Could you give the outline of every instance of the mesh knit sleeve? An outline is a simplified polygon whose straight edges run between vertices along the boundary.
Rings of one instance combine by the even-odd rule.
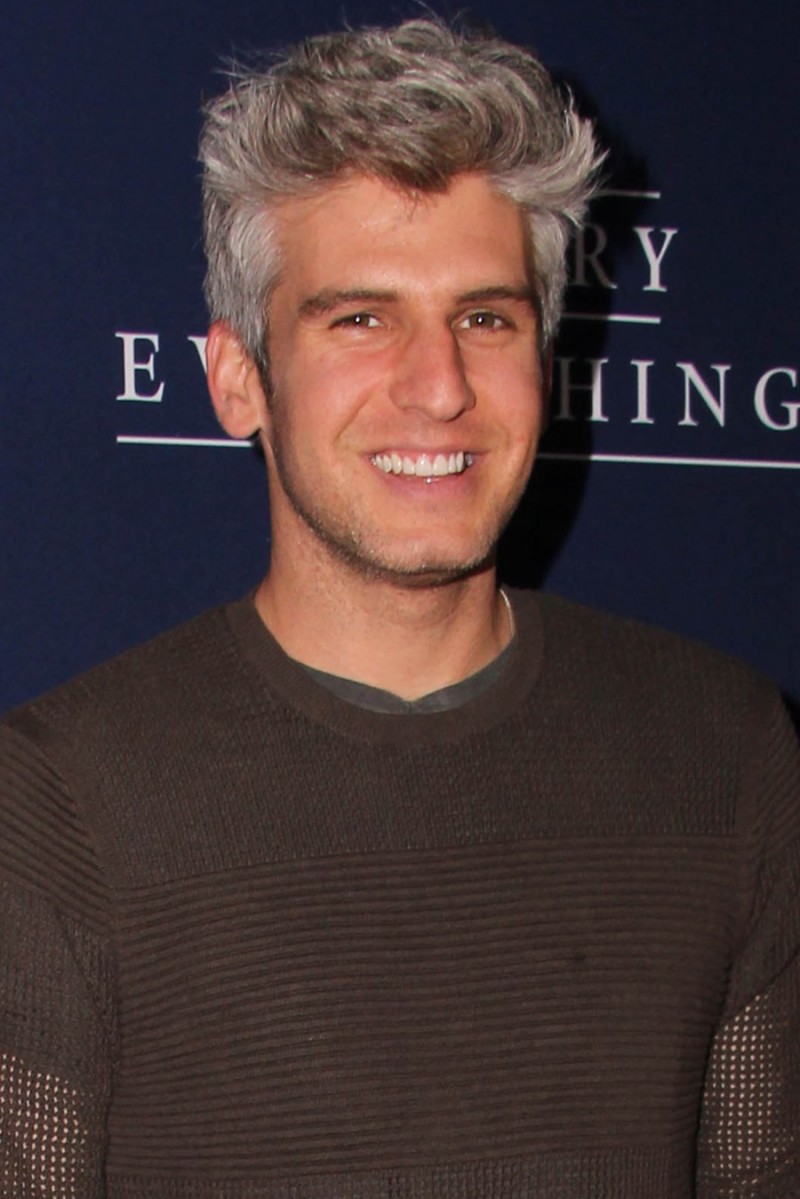
[[[0,735],[0,1195],[23,1199],[93,1199],[102,1195],[105,1125],[114,1049],[113,974],[104,919],[104,887],[95,856],[64,785],[42,754],[16,734],[4,729]]]
[[[753,830],[748,835],[751,903],[746,934],[732,970],[726,1006],[708,1061],[698,1153],[697,1199],[796,1199],[800,1194],[800,772],[795,734],[782,710],[769,722],[754,806]]]

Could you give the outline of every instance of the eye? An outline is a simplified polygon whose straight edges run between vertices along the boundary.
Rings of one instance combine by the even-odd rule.
[[[475,330],[483,332],[493,332],[508,329],[512,326],[510,321],[496,312],[489,310],[478,310],[466,314],[459,320],[457,328],[464,330]]]
[[[356,312],[337,318],[332,325],[333,328],[344,328],[367,329],[376,328],[380,327],[380,320],[370,312]]]

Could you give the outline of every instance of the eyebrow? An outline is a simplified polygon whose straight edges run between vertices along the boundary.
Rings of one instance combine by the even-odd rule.
[[[332,311],[341,306],[354,303],[377,303],[396,302],[399,298],[398,293],[390,290],[383,290],[355,288],[342,290],[332,289],[325,289],[305,299],[300,303],[298,311],[301,316],[314,316],[323,315]]]
[[[324,289],[300,302],[298,311],[301,316],[313,317],[329,313],[339,307],[354,303],[397,303],[400,297],[397,291],[368,288],[354,288],[352,289]],[[502,300],[528,304],[535,307],[535,297],[533,289],[528,285],[516,286],[498,285],[477,288],[461,294],[455,298],[456,305],[484,303]]]
[[[500,300],[508,300],[527,304],[535,307],[535,295],[533,290],[528,284],[516,287],[503,285],[478,288],[462,294],[457,297],[458,304],[466,304],[485,303]]]

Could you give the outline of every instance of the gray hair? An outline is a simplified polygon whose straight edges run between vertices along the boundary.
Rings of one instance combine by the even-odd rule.
[[[316,192],[347,170],[370,175],[412,191],[444,192],[452,178],[462,172],[484,172],[497,192],[513,200],[527,216],[533,287],[540,312],[543,345],[549,345],[558,326],[566,281],[565,252],[570,234],[581,225],[603,155],[597,151],[590,122],[577,116],[570,94],[562,94],[538,59],[525,50],[485,34],[455,31],[437,19],[418,19],[390,28],[347,31],[310,38],[263,70],[232,69],[229,91],[207,105],[201,142],[207,271],[205,293],[212,320],[223,319],[236,331],[259,368],[268,373],[266,312],[280,269],[270,210],[283,200]]]

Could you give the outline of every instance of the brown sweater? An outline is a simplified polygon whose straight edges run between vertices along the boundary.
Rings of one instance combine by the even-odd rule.
[[[15,1199],[549,1199],[796,1199],[800,1192],[800,776],[793,734],[771,689],[743,667],[690,643],[547,598],[515,594],[518,634],[507,668],[491,689],[450,712],[401,716],[361,710],[332,694],[280,652],[247,600],[210,613],[12,714],[4,733],[0,796],[3,921],[0,927],[0,1188]]]

